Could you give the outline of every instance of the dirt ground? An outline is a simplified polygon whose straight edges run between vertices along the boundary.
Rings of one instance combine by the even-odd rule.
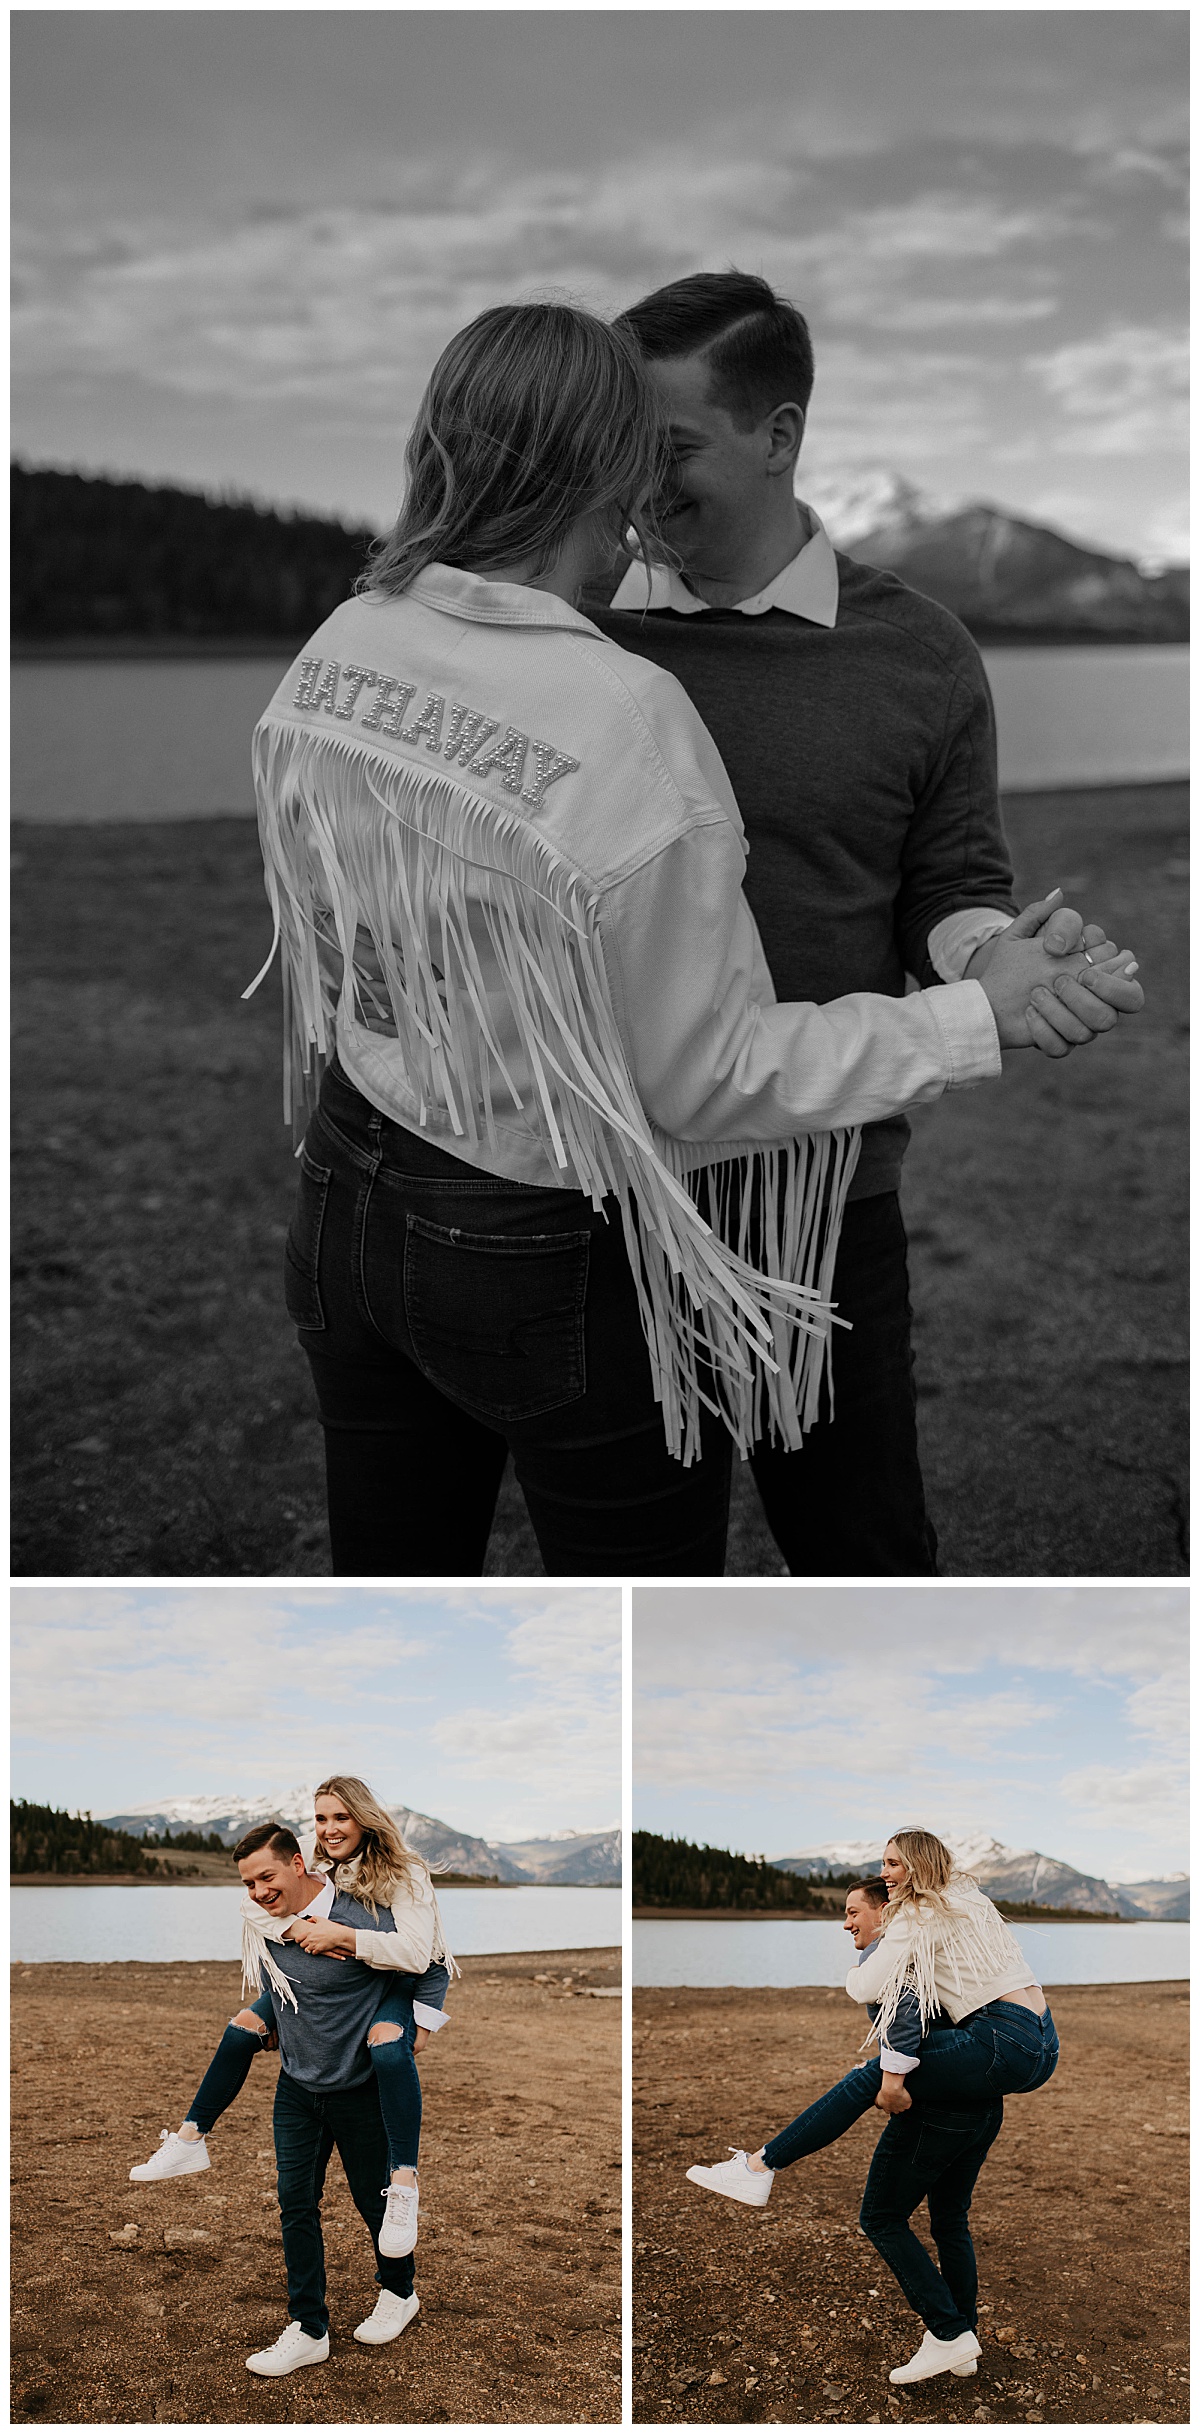
[[[859,2029],[840,1990],[639,1990],[634,1998],[634,2423],[1187,2423],[1187,1987],[1167,1983],[1049,1989],[1064,2051],[1055,2077],[1033,2096],[1007,2100],[1005,2124],[979,2182],[971,2218],[980,2263],[982,2356],[974,2379],[942,2378],[894,2391],[887,2370],[913,2354],[923,2329],[856,2220],[881,2116],[872,2112],[836,2145],[780,2174],[762,2212],[713,2197],[683,2178],[691,2162],[721,2160],[730,2142],[757,2146],[856,2062]]]
[[[162,2126],[177,2126],[240,1990],[232,1964],[21,1965],[12,1970],[14,2230],[13,2418],[16,2422],[121,2423],[597,2422],[620,2419],[620,2001],[584,1999],[573,1988],[619,1984],[615,1950],[474,1958],[450,1997],[453,2021],[423,2056],[422,2218],[416,2270],[421,2312],[396,2343],[371,2350],[350,2337],[376,2300],[370,2245],[334,2156],[323,2208],[333,2332],[330,2362],[273,2382],[249,2377],[243,2359],[281,2331],[287,2312],[270,2121],[277,2062],[256,2059],[245,2091],[210,2141],[210,2172],[160,2184],[129,2184],[128,2168],[153,2152]],[[110,2234],[137,2224],[137,2245],[112,2246]]]

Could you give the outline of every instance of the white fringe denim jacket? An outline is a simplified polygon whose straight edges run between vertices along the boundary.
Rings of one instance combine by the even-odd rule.
[[[434,564],[399,597],[353,597],[319,628],[280,686],[255,732],[255,772],[268,895],[283,963],[287,1034],[284,1113],[307,1096],[334,1043],[348,1077],[387,1116],[494,1175],[618,1202],[668,1445],[686,1462],[697,1455],[700,1403],[720,1410],[743,1452],[766,1432],[795,1447],[815,1418],[828,1357],[831,1275],[861,1124],[1000,1073],[999,1043],[989,1004],[977,982],[957,982],[902,999],[859,993],[823,1006],[779,1004],[742,887],[747,844],[717,748],[675,678],[619,648],[555,595]],[[332,935],[341,956],[336,992],[320,949]]]

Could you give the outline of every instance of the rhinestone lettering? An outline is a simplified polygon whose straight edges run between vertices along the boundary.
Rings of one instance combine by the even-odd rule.
[[[378,698],[364,715],[362,722],[364,729],[381,732],[400,738],[401,723],[416,689],[413,684],[394,678],[375,675],[370,680],[378,690]]]
[[[566,774],[579,769],[581,765],[578,759],[558,752],[554,747],[537,738],[532,738],[529,745],[538,767],[532,785],[522,789],[520,799],[533,808],[540,808],[548,788]]]
[[[455,701],[451,707],[448,737],[443,749],[447,760],[457,759],[463,766],[470,762],[472,753],[497,732],[499,723],[461,703]]]
[[[468,764],[474,774],[484,774],[495,768],[507,792],[519,795],[521,791],[523,770],[530,743],[529,737],[521,731],[509,726],[500,742],[491,746]]]
[[[341,672],[340,663],[334,661],[328,663],[319,683],[315,679],[310,688],[306,706],[312,711],[323,709],[332,715],[335,711],[338,680]]]
[[[359,695],[365,686],[378,684],[379,679],[376,671],[348,663],[343,672],[350,691],[335,713],[339,719],[348,720],[352,714]]]
[[[311,688],[320,670],[322,663],[319,658],[305,658],[300,663],[300,675],[294,698],[294,706],[305,707],[309,706]]]
[[[445,697],[439,694],[430,693],[421,712],[402,732],[402,740],[413,743],[424,735],[426,748],[431,754],[439,751],[441,744],[441,730],[445,707]]]

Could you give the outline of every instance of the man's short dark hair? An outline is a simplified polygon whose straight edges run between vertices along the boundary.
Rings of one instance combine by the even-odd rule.
[[[712,396],[741,428],[750,429],[780,403],[793,402],[807,409],[815,373],[808,325],[798,309],[757,276],[732,270],[721,273],[698,273],[664,286],[619,315],[619,326],[629,328],[644,358],[650,361],[703,354],[709,364]]]
[[[268,1845],[272,1850],[285,1859],[290,1859],[300,1854],[300,1844],[292,1830],[276,1821],[270,1820],[250,1829],[234,1847],[232,1855],[237,1863]]]
[[[858,1880],[846,1888],[846,1893],[863,1892],[875,1906],[885,1906],[890,1898],[889,1888],[885,1880],[879,1877]]]

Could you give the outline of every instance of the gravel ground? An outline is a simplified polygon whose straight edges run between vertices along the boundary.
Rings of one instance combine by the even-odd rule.
[[[335,2156],[323,2205],[333,2336],[329,2363],[271,2383],[249,2377],[243,2358],[281,2331],[287,2313],[269,2121],[277,2064],[257,2060],[237,2106],[211,2140],[212,2170],[177,2182],[130,2185],[128,2168],[153,2152],[162,2125],[176,2126],[240,1992],[237,1968],[227,1964],[16,1967],[13,1971],[14,2422],[84,2423],[602,2422],[620,2418],[620,2002],[570,1996],[564,1984],[616,1986],[619,1956],[613,1950],[469,1959],[451,1998],[453,2025],[426,2050],[418,2316],[396,2344],[370,2350],[350,2337],[376,2299],[369,2245]],[[112,2244],[133,2223],[136,2243]]]
[[[780,2175],[761,2213],[706,2194],[683,2178],[690,2162],[720,2160],[729,2142],[757,2145],[855,2063],[858,2027],[840,1990],[640,1990],[634,1995],[635,2235],[634,2419],[636,2423],[1187,2423],[1187,1987],[1173,1983],[1049,1990],[1064,2049],[1056,2076],[1032,2097],[1008,2100],[1005,2124],[978,2184],[971,2222],[980,2262],[982,2359],[974,2379],[943,2378],[893,2391],[887,2370],[912,2354],[923,2330],[876,2252],[857,2228],[858,2208],[881,2117],[871,2113],[833,2147]]]

